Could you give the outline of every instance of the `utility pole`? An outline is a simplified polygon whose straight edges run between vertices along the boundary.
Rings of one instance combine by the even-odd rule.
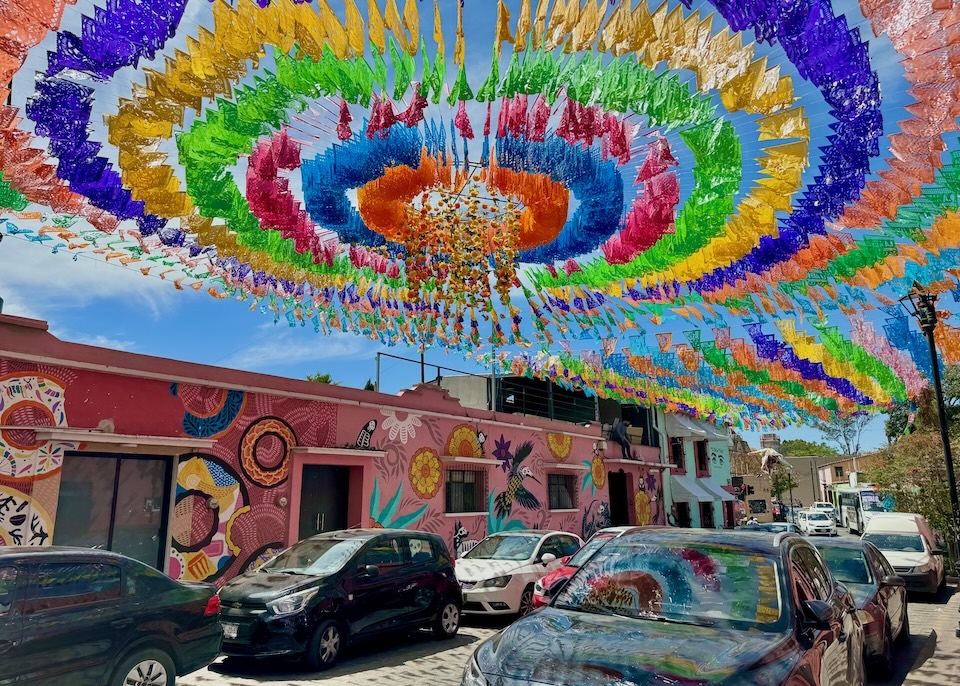
[[[932,378],[937,405],[940,432],[944,450],[946,471],[952,512],[954,552],[960,551],[960,500],[957,489],[946,411],[943,394],[939,362],[936,347],[934,334],[938,321],[936,306],[938,296],[925,288],[916,280],[910,291],[900,301],[909,314],[916,318],[927,340],[932,368]]]

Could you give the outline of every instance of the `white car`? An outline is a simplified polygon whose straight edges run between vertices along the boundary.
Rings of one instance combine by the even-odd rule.
[[[835,521],[826,513],[814,510],[806,510],[798,513],[797,524],[802,533],[809,535],[816,535],[837,536],[838,533]]]
[[[836,509],[832,503],[824,501],[815,501],[809,510],[821,512],[828,515],[830,518],[835,520],[837,517],[837,513]]]
[[[908,589],[934,594],[945,584],[945,576],[944,551],[936,549],[936,536],[923,516],[911,513],[878,513],[870,519],[861,538],[875,545],[894,568],[895,572],[905,580]]]
[[[486,537],[474,548],[456,561],[455,570],[463,592],[463,613],[484,615],[527,614],[533,607],[534,586],[539,579],[562,565],[562,560],[575,553],[584,544],[579,536],[559,531],[528,530],[497,533]]]

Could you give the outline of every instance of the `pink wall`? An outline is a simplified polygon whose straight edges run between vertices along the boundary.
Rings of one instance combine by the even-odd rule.
[[[31,363],[0,357],[0,426],[64,426],[90,429],[109,418],[115,433],[175,437],[191,436],[215,441],[212,448],[178,457],[176,499],[171,505],[169,532],[172,541],[171,576],[224,582],[297,537],[303,464],[351,465],[349,516],[350,525],[414,528],[441,534],[452,548],[466,548],[489,532],[522,527],[555,528],[586,536],[609,522],[610,505],[607,472],[622,469],[629,474],[629,523],[663,523],[661,476],[642,465],[607,463],[593,451],[597,438],[578,425],[464,409],[443,390],[428,385],[394,396],[311,384],[115,353],[129,371],[117,373]],[[84,450],[84,444],[38,443],[32,430],[0,429],[0,504],[7,498],[24,519],[0,508],[0,544],[50,544],[55,538],[60,465],[67,450]],[[480,514],[456,515],[445,513],[444,480],[448,469],[465,467],[486,471],[488,498]],[[164,363],[172,379],[200,369],[208,380],[219,373],[242,382],[230,390],[207,381],[203,384],[148,379],[132,375],[131,366]],[[548,510],[547,482],[549,473],[574,474],[578,490],[576,511],[558,512]],[[508,498],[512,478],[530,492],[532,499]],[[325,398],[289,397],[309,390]],[[273,385],[276,392],[251,392]],[[82,352],[94,349],[59,344]],[[456,463],[454,456],[474,461]]]

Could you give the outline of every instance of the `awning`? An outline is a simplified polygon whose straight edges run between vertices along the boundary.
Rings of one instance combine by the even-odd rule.
[[[700,478],[696,479],[697,485],[709,493],[714,494],[714,499],[718,498],[722,501],[727,502],[734,501],[736,498],[730,493],[723,489],[722,485],[717,481],[710,477],[705,478]]]
[[[677,475],[671,475],[672,496],[674,501],[691,502],[713,502],[717,497],[705,491],[697,485],[693,477]]]
[[[707,432],[694,424],[692,419],[678,414],[666,414],[666,431],[668,436],[672,438],[677,437],[696,437],[700,439],[706,438]]]
[[[706,433],[705,438],[709,441],[720,440],[725,441],[729,441],[730,437],[728,433],[725,433],[714,424],[710,422],[691,418],[687,418],[687,421],[691,422]]]

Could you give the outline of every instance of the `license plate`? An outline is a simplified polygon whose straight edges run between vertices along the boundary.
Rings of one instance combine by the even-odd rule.
[[[222,623],[224,638],[229,639],[236,639],[238,635],[238,631],[239,627],[237,624],[229,623]]]

